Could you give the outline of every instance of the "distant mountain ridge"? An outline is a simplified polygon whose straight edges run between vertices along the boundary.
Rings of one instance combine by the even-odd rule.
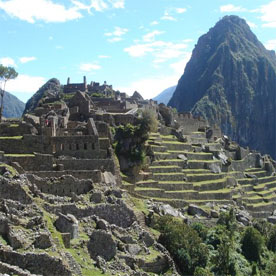
[[[171,86],[173,87],[170,87],[166,89],[159,94],[155,97],[152,99],[158,102],[158,104],[163,103],[167,105],[173,94],[176,88],[176,86]]]
[[[20,118],[22,115],[26,104],[21,101],[15,96],[8,92],[5,92],[4,99],[3,112],[3,116],[6,118]]]
[[[219,124],[223,132],[231,137],[243,146],[249,146],[264,153],[270,153],[275,159],[276,155],[276,61],[275,51],[268,51],[251,31],[245,20],[235,16],[226,16],[205,34],[200,37],[190,60],[187,65],[184,73],[180,79],[178,85],[169,105],[176,108],[180,111],[190,111],[194,114],[203,116],[212,124]]]

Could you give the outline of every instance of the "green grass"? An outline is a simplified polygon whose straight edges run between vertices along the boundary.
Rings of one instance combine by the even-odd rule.
[[[7,127],[12,128],[19,127],[19,124],[11,124]]]
[[[18,175],[18,173],[12,166],[2,163],[1,165],[0,163],[0,168],[3,167],[1,168],[5,167],[7,171],[11,172],[10,173],[9,177],[12,178],[17,175]]]
[[[159,176],[164,175],[182,175],[183,177],[183,173],[176,173],[173,172],[169,173],[156,173],[152,174],[155,176],[158,176],[161,175]]]
[[[223,179],[218,179],[212,180],[202,181],[194,183],[195,186],[199,186],[208,184],[219,183],[224,183],[226,180],[226,178],[221,178]]]
[[[147,215],[149,214],[149,209],[148,211],[147,205],[144,200],[136,198],[132,196],[130,196],[130,200],[133,205],[134,205],[134,209],[136,209],[136,210],[141,212]]]
[[[1,236],[3,235],[0,235],[0,244],[4,245],[8,245],[7,241]]]
[[[24,137],[22,136],[1,136],[0,139],[3,140],[20,140]]]
[[[201,191],[200,194],[218,194],[223,193],[221,194],[225,193],[229,193],[233,190],[229,189],[225,188],[225,189],[214,190],[210,191]],[[211,199],[210,201],[212,201]]]
[[[4,154],[5,157],[35,157],[35,155],[33,154]]]

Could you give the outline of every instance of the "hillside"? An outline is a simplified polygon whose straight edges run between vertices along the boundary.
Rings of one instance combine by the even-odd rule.
[[[176,86],[171,86],[173,87],[170,87],[166,89],[159,94],[155,97],[152,99],[158,102],[158,104],[161,103],[163,103],[167,105],[173,94],[176,88]]]
[[[201,115],[211,123],[220,125],[223,132],[242,145],[247,146],[276,157],[276,134],[275,123],[276,115],[275,111],[276,105],[275,97],[276,85],[276,61],[275,52],[266,50],[249,28],[246,21],[236,16],[226,16],[205,34],[200,37],[190,60],[187,65],[184,73],[180,79],[178,85],[169,105],[176,108],[180,111],[191,111],[195,115]]]
[[[21,101],[15,96],[8,92],[5,92],[4,101],[3,116],[7,118],[17,118],[21,117],[25,107],[25,104]]]

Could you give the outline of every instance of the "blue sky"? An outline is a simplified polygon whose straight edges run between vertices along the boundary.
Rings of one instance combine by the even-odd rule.
[[[137,89],[145,98],[152,98],[166,88],[176,84],[183,72],[186,64],[199,37],[206,32],[221,18],[226,15],[235,14],[247,20],[252,30],[267,48],[276,50],[276,1],[267,0],[246,0],[240,1],[228,0],[104,0],[0,0],[0,19],[1,29],[0,62],[5,65],[15,67],[19,74],[17,79],[8,83],[6,90],[11,92],[24,101],[31,97],[34,92],[48,80],[53,77],[58,78],[62,84],[66,83],[67,77],[71,77],[71,82],[81,82],[85,74],[88,81],[106,82],[115,88],[130,95]]]

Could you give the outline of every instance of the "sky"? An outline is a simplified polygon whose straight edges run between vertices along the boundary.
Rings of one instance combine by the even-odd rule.
[[[263,43],[267,49],[276,50],[276,1],[266,0],[158,0],[0,0],[0,21],[1,27],[0,64],[14,67],[19,74],[15,80],[9,80],[5,89],[25,102],[47,81],[54,77],[60,80],[65,85],[69,76],[72,83],[80,83],[85,75],[88,82],[93,81],[112,84],[114,89],[126,92],[130,95],[135,91],[140,92],[144,98],[152,98],[168,87],[176,85],[183,72],[199,37],[205,33],[219,21],[223,16],[233,14],[244,18],[258,38]]]

